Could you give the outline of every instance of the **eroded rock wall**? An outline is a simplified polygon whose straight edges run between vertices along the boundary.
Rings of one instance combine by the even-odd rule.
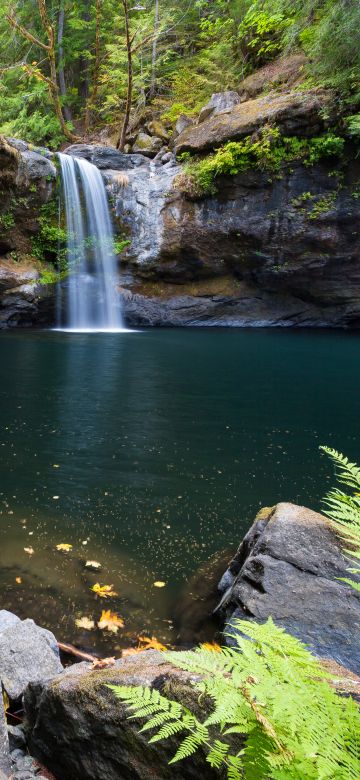
[[[42,207],[50,201],[54,194],[57,173],[51,154],[45,150],[33,150],[26,143],[13,139],[6,139],[0,136],[0,328],[37,325],[53,321],[53,293],[45,285],[39,284],[41,274],[39,261],[34,251],[34,240],[39,233],[40,228],[39,223]]]

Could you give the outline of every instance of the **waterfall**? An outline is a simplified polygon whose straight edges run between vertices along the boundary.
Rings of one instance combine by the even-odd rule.
[[[104,182],[99,169],[86,160],[59,153],[58,157],[60,162],[67,231],[67,261],[69,273],[66,285],[58,284],[58,328],[79,331],[124,330],[119,299],[116,292],[117,263],[114,251],[114,236]]]

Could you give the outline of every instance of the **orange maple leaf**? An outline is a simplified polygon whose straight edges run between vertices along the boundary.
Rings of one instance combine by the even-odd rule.
[[[213,642],[211,643],[207,642],[201,644],[201,648],[212,652],[217,652],[217,653],[221,652],[221,648],[217,643]]]
[[[102,630],[107,630],[111,632],[116,634],[118,632],[119,628],[123,628],[124,624],[124,620],[115,613],[113,613],[109,610],[103,610],[99,621],[98,622],[98,627]]]
[[[101,586],[100,583],[95,583],[91,588],[92,591],[96,593],[99,597],[104,598],[106,598],[119,595],[116,593],[118,592],[113,591],[113,585],[105,585]]]
[[[167,650],[167,647],[160,642],[156,637],[150,637],[140,636],[139,641],[143,646],[139,648],[140,650],[155,649],[161,651]]]

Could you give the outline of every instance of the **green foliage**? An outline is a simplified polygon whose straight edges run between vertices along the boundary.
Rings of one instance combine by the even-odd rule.
[[[353,493],[345,492],[337,488],[332,488],[324,498],[325,513],[342,528],[342,535],[346,544],[350,545],[351,549],[346,551],[351,556],[350,561],[354,562],[353,559],[360,559],[360,467],[355,463],[350,462],[348,458],[334,449],[323,446],[319,448],[330,457],[335,467],[336,476],[339,483],[352,489]],[[348,578],[342,578],[345,582],[360,592],[360,583]],[[360,568],[356,567],[349,568],[350,573],[360,575]]]
[[[59,123],[52,110],[49,99],[47,86],[34,78],[28,77],[21,68],[17,68],[4,75],[0,83],[0,132],[7,136],[25,138],[29,143],[50,145],[55,148],[61,145],[62,137]]]
[[[282,166],[297,160],[301,160],[307,165],[313,165],[324,158],[341,155],[344,147],[344,140],[330,132],[318,137],[303,139],[282,136],[277,128],[267,127],[262,130],[260,138],[254,142],[250,136],[239,142],[228,142],[214,153],[204,158],[188,162],[185,166],[184,173],[177,183],[184,192],[196,197],[215,193],[217,189],[216,184],[217,177],[221,175],[234,175],[252,169],[256,169],[275,173],[280,171]]]
[[[125,248],[131,244],[131,241],[128,239],[115,239],[113,243],[113,250],[115,254],[121,254]]]
[[[35,257],[40,261],[44,263],[49,261],[55,265],[59,265],[62,270],[65,270],[66,264],[66,252],[67,230],[60,224],[59,215],[59,208],[57,198],[53,199],[41,207],[39,217],[39,229],[32,241],[32,250]]]
[[[236,647],[215,652],[202,648],[195,651],[166,653],[164,657],[174,665],[189,672],[201,681],[194,682],[195,692],[199,693],[198,706],[203,709],[203,719],[198,718],[186,707],[161,695],[159,691],[136,687],[109,686],[124,703],[134,719],[147,719],[140,732],[153,731],[150,743],[180,734],[184,737],[171,763],[179,761],[201,749],[210,765],[218,769],[225,768],[228,780],[320,780],[356,780],[360,772],[360,713],[357,705],[352,699],[338,696],[328,683],[329,676],[301,642],[278,628],[270,619],[262,626],[248,621],[234,621]],[[209,701],[212,705],[209,715]]]
[[[245,57],[253,66],[257,67],[276,57],[281,51],[283,34],[286,28],[291,25],[292,19],[287,17],[282,13],[272,13],[267,11],[261,3],[254,3],[246,14],[239,27],[238,31],[242,49]]]
[[[13,214],[12,211],[8,210],[0,215],[0,230],[1,232],[6,231],[6,232],[15,226],[15,219]]]

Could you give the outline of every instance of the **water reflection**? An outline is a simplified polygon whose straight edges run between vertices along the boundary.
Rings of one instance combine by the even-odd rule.
[[[260,505],[271,505],[278,500],[293,500],[317,508],[330,478],[328,465],[319,455],[317,445],[327,442],[357,459],[358,412],[357,339],[350,334],[223,331],[156,331],[133,334],[1,333],[0,346],[0,584],[4,593],[3,605],[37,616],[65,639],[77,638],[83,645],[100,644],[99,632],[76,636],[74,619],[82,614],[98,619],[103,606],[89,589],[96,579],[113,585],[120,597],[108,604],[126,619],[122,636],[106,639],[106,652],[118,644],[128,644],[136,633],[156,633],[167,640],[177,638],[171,623],[181,589],[203,563],[220,550],[235,547]],[[83,569],[86,558],[102,562],[102,572],[94,575]],[[67,557],[55,551],[55,544],[69,542],[74,548]],[[166,588],[156,589],[152,584],[157,580],[166,581]],[[35,551],[31,557],[23,549],[31,545]],[[24,581],[20,587],[14,582],[17,575]],[[339,404],[340,395],[347,398],[347,404]]]

